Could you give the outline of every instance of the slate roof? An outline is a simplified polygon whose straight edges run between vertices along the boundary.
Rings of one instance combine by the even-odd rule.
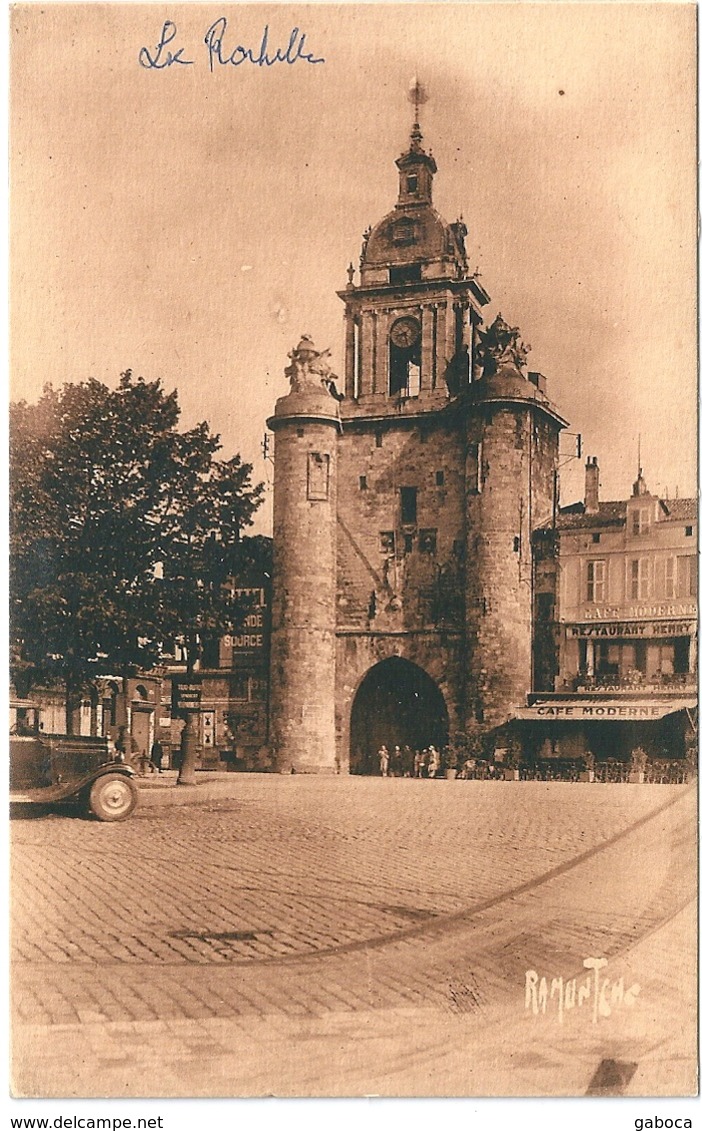
[[[585,507],[583,502],[574,503],[562,508],[559,513],[557,524],[559,529],[567,530],[590,529],[625,525],[629,499],[621,501],[601,501],[597,512],[585,515]],[[698,500],[694,498],[659,500],[663,514],[659,516],[658,522],[669,522],[696,521],[698,514]]]
[[[584,503],[579,502],[561,509],[558,518],[558,528],[563,529],[586,529],[609,526],[623,526],[626,521],[626,502],[616,501],[600,502],[597,513],[585,514]]]
[[[692,521],[696,520],[698,513],[699,500],[696,498],[677,498],[675,499],[661,500],[664,509],[668,511],[667,519],[671,521]]]

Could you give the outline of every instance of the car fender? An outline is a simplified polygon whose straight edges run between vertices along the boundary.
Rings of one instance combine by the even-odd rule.
[[[38,787],[10,793],[10,802],[55,803],[75,797],[79,797],[89,790],[95,781],[108,774],[118,773],[133,780],[136,776],[134,769],[130,766],[120,762],[110,762],[102,765],[88,774],[66,783],[60,783],[45,787]]]

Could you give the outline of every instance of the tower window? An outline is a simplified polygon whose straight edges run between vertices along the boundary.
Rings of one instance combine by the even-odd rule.
[[[599,544],[601,540],[601,533],[597,532],[592,534],[592,542],[596,544]]]
[[[418,189],[418,176],[414,174],[407,175],[407,193],[416,193]]]
[[[413,398],[419,395],[421,381],[420,352],[418,346],[406,350],[396,346],[391,341],[390,346],[390,381],[389,390],[390,396],[399,395]]]
[[[312,501],[327,501],[329,497],[329,483],[330,457],[328,453],[309,452],[308,455],[307,498]]]
[[[378,430],[375,434],[375,445],[378,449],[383,446],[383,435],[382,431]]]
[[[421,281],[421,263],[390,267],[389,271],[389,280],[391,284],[403,284]]]
[[[403,525],[415,525],[417,520],[417,487],[400,487],[401,521]]]
[[[419,546],[420,552],[428,554],[435,554],[437,543],[437,529],[427,529],[419,531]]]
[[[419,395],[421,364],[421,327],[419,321],[412,317],[400,317],[391,327],[389,339],[389,392],[391,396],[397,394],[412,397]]]
[[[359,478],[359,489],[363,491],[367,490],[368,485],[367,480],[367,476],[362,474]]]
[[[408,219],[402,219],[395,224],[393,228],[393,241],[395,245],[406,245],[414,243],[417,235],[415,223]]]
[[[435,474],[435,481],[437,486],[444,486],[445,478],[443,470],[438,470]]]
[[[685,536],[688,537],[692,537],[693,533],[693,527],[691,526],[686,526],[685,529]]]
[[[482,450],[482,443],[476,444],[468,444],[466,452],[466,483],[467,493],[472,495],[481,492],[483,481]]]

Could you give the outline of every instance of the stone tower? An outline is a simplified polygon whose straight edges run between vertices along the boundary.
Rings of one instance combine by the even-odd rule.
[[[553,515],[557,471],[559,431],[566,423],[550,404],[544,390],[545,378],[536,372],[524,373],[527,348],[520,343],[517,329],[510,328],[499,315],[486,332],[479,331],[480,370],[464,397],[466,448],[466,631],[467,665],[466,713],[493,728],[507,721],[524,702],[525,693],[531,686],[533,635],[533,586],[532,533]]]
[[[279,399],[268,425],[275,432],[274,557],[270,683],[270,740],[279,772],[336,773],[334,689],[335,646],[334,615],[336,579],[336,496],[337,434],[340,426],[333,374],[310,338],[304,337],[290,355],[291,363],[286,372],[292,386],[288,395]]]
[[[277,432],[275,478],[276,568],[272,680],[274,741],[279,751],[280,767],[301,758],[305,746],[316,746],[308,768],[333,766],[327,743],[334,709],[336,766],[340,772],[374,772],[378,746],[441,746],[473,720],[492,729],[509,721],[531,687],[532,595],[531,534],[553,512],[559,433],[565,422],[549,403],[541,375],[526,372],[526,348],[499,315],[486,330],[482,312],[490,298],[468,262],[464,221],[445,223],[432,204],[436,163],[415,120],[408,149],[397,159],[399,191],[393,209],[364,235],[357,280],[353,266],[341,297],[345,320],[345,395],[339,406],[317,388],[313,405],[298,408],[297,391],[279,401],[271,425]],[[323,502],[308,499],[305,463],[316,451],[329,457],[329,498]],[[314,698],[324,736],[318,749],[305,698],[313,670],[319,680]],[[303,646],[307,675],[290,673]],[[321,568],[322,553],[336,553],[335,566]]]

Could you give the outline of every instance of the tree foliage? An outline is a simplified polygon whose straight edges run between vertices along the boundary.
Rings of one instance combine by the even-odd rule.
[[[101,672],[149,669],[157,660],[165,642],[182,635],[192,662],[204,636],[229,630],[235,617],[226,583],[231,576],[266,562],[266,540],[243,537],[261,501],[263,486],[251,484],[251,467],[236,455],[227,460],[219,458],[220,441],[205,422],[183,433],[177,429],[180,413],[176,392],[166,393],[158,381],[135,380],[127,370],[114,390],[95,380],[46,389],[37,404],[13,403],[10,418],[10,557],[12,668],[15,681],[27,687],[29,679],[58,673],[75,686]]]

